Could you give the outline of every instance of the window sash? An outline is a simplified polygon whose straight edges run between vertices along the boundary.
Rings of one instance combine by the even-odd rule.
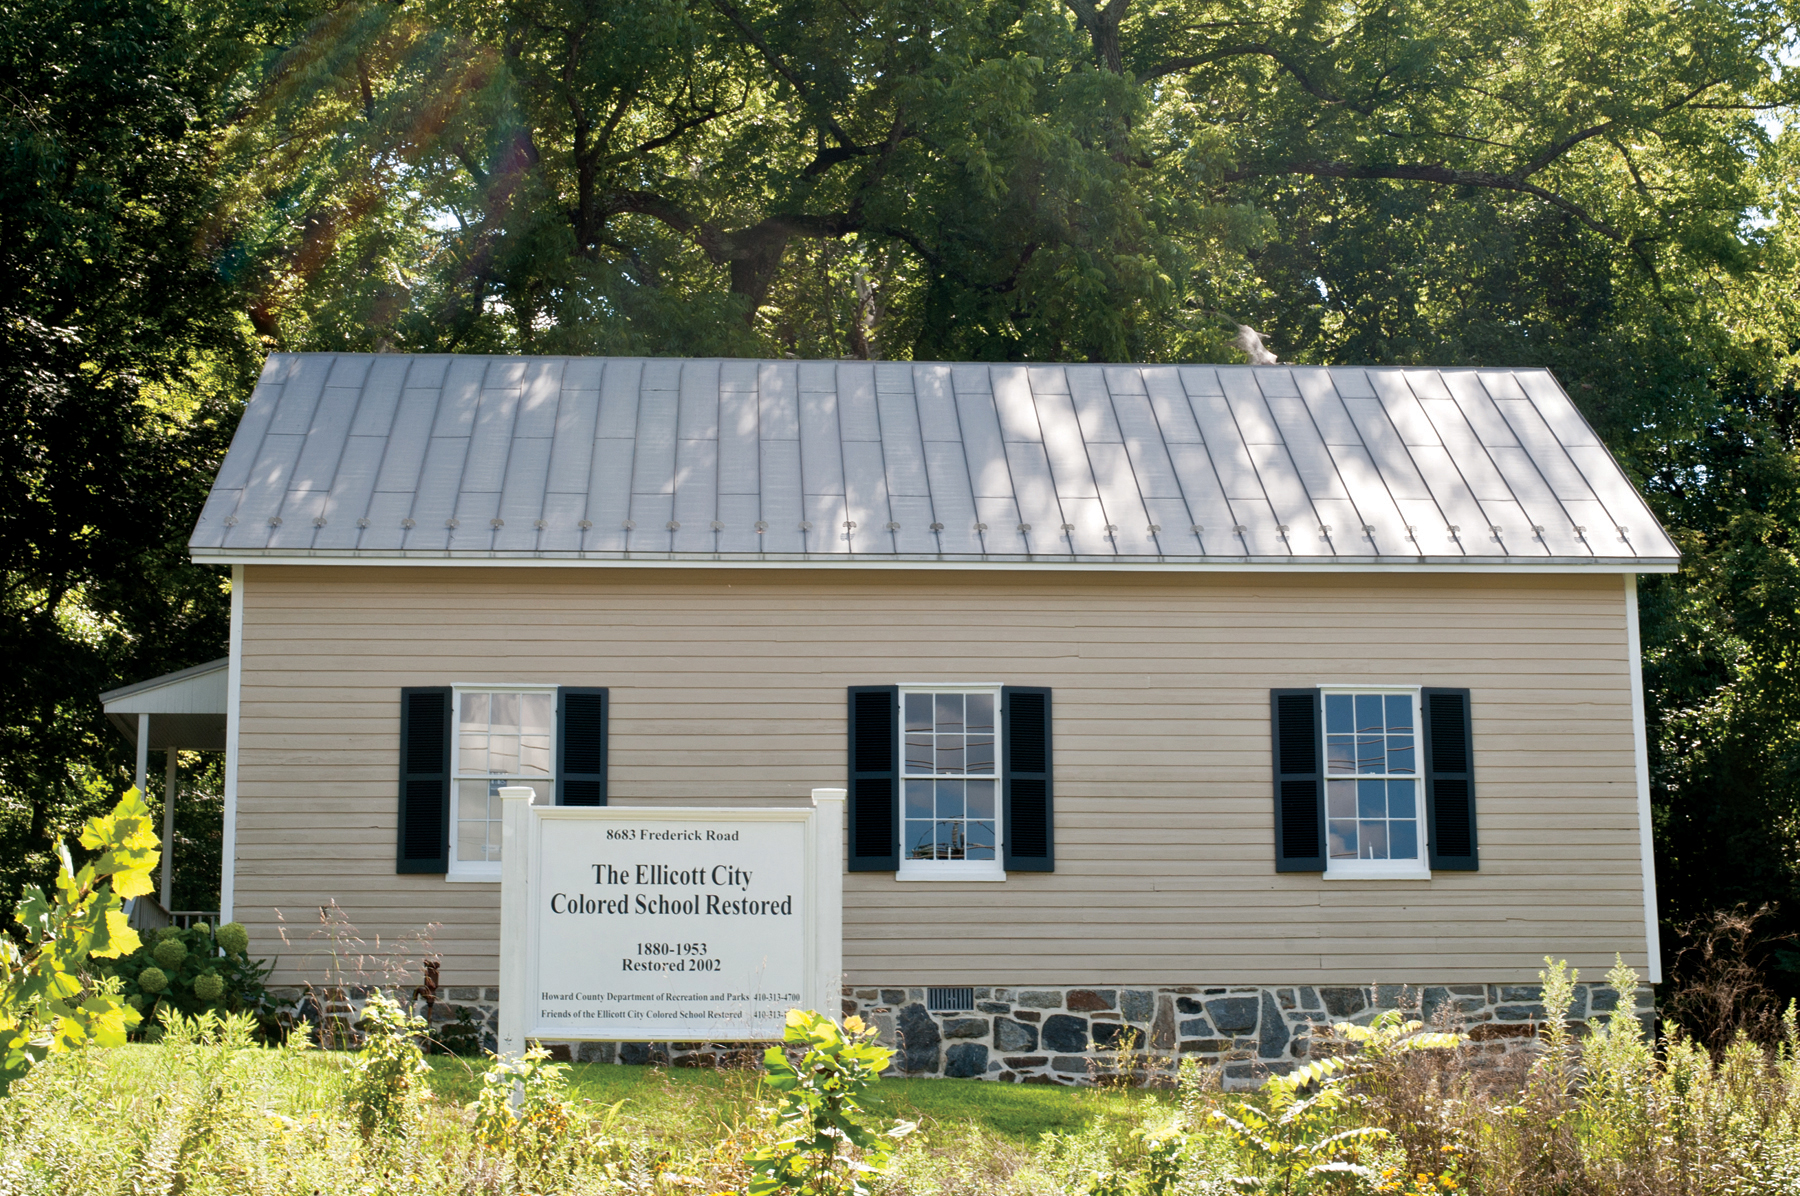
[[[1430,875],[1420,729],[1422,716],[1419,688],[1369,685],[1320,686],[1324,757],[1322,762],[1327,836],[1327,873],[1351,874]],[[1402,734],[1389,734],[1389,728],[1398,726],[1393,699],[1404,699],[1408,725]],[[1340,854],[1347,836],[1355,836],[1357,856]],[[1379,704],[1380,731],[1371,730],[1369,707]],[[1347,728],[1344,716],[1346,699],[1350,703]]]
[[[898,689],[901,763],[899,772],[901,841],[900,872],[910,874],[1003,873],[1003,799],[1001,784],[1000,686],[989,683],[901,685]],[[945,699],[959,699],[954,708]]]

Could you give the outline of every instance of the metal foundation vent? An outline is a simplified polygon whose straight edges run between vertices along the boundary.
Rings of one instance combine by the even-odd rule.
[[[927,1008],[931,1011],[954,1012],[974,1010],[974,990],[971,986],[958,988],[927,988]]]

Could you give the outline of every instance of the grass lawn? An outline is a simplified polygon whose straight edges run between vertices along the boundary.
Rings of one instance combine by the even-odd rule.
[[[874,1086],[870,1105],[879,1115],[917,1121],[924,1135],[958,1137],[974,1126],[1024,1145],[1035,1142],[1043,1133],[1077,1131],[1098,1120],[1125,1118],[1134,1103],[1158,1097],[1155,1093],[1010,1084],[973,1080],[931,1079],[883,1079]],[[657,1136],[684,1137],[731,1125],[757,1103],[769,1103],[771,1095],[758,1096],[759,1072],[672,1069],[606,1064],[575,1064],[571,1066],[572,1086],[578,1096],[604,1106],[625,1101],[619,1116]],[[438,1099],[464,1104],[475,1099],[486,1061],[432,1056],[431,1086]]]

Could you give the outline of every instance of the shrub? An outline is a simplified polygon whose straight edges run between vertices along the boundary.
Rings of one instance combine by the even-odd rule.
[[[112,971],[119,979],[126,999],[144,1012],[147,1020],[162,1021],[177,1013],[190,1017],[206,1012],[220,1014],[243,1013],[252,1016],[266,1036],[274,1029],[273,1009],[263,982],[270,969],[263,961],[248,958],[248,935],[237,922],[220,927],[216,934],[203,922],[189,928],[164,927],[152,932],[147,943],[113,965]]]
[[[241,923],[231,922],[220,927],[215,936],[216,944],[229,955],[243,956],[248,952],[249,937],[246,929]]]

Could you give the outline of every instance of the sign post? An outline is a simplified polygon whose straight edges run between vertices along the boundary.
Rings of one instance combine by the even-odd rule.
[[[503,803],[499,1055],[516,1058],[531,1040],[570,1041],[751,1040],[781,1038],[788,1009],[798,1006],[835,1016],[842,975],[842,851],[845,790],[814,789],[812,808],[534,807],[531,788],[501,788]]]

